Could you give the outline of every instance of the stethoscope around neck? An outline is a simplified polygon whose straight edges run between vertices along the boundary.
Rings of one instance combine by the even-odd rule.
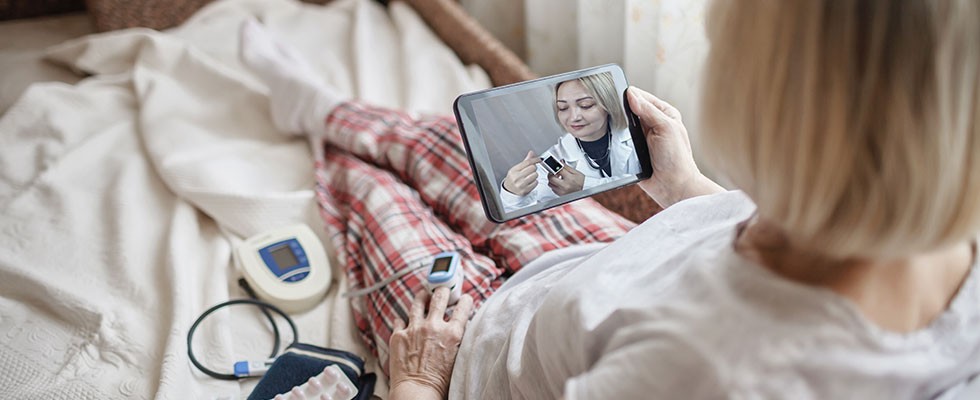
[[[605,159],[610,165],[610,171],[612,167],[611,162],[611,145],[612,141],[611,128],[611,116],[607,115],[606,126],[606,132],[604,136],[607,142],[606,151],[604,155],[595,159],[585,150],[581,140],[579,138],[575,138],[578,147],[584,156],[589,166],[595,170],[599,171],[600,177],[608,177],[612,174],[606,174],[605,170],[602,169],[600,161]]]

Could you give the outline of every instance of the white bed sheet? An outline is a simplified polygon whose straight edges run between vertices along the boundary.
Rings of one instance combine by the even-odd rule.
[[[369,0],[338,0],[323,8],[286,0],[222,0],[207,7],[182,26],[165,33],[136,29],[83,37],[49,49],[48,59],[93,76],[73,85],[52,82],[32,85],[0,121],[0,398],[157,398],[170,399],[245,398],[255,382],[218,382],[194,370],[186,355],[185,332],[196,317],[212,304],[244,296],[235,283],[238,277],[227,233],[243,237],[285,224],[305,222],[315,229],[328,247],[314,199],[311,153],[306,141],[276,132],[269,117],[266,90],[237,60],[238,27],[245,18],[259,17],[276,35],[297,46],[333,87],[365,101],[420,112],[448,113],[457,94],[490,86],[486,75],[476,67],[464,66],[407,5],[394,1],[387,10]],[[228,369],[236,359],[261,359],[271,347],[271,336],[255,312],[242,310],[217,314],[202,328],[194,345],[200,358],[215,368]],[[303,342],[345,349],[368,356],[352,324],[348,304],[336,295],[345,284],[335,262],[334,283],[324,303],[296,317]]]
[[[44,49],[67,40],[92,33],[93,29],[89,17],[82,13],[68,14],[21,20],[6,21],[0,22],[0,117],[20,96],[30,84],[43,81],[56,81],[70,83],[77,83],[82,78],[67,69],[43,61]]]

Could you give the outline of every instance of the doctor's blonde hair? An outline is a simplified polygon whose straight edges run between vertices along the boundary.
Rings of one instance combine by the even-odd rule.
[[[558,90],[562,84],[573,81],[579,81],[585,88],[588,93],[595,99],[597,103],[609,116],[609,121],[612,132],[616,132],[627,129],[628,126],[622,104],[622,97],[617,94],[614,80],[611,73],[604,72],[566,81],[560,82],[555,86],[553,93],[554,98],[552,104],[555,120],[558,126],[563,126],[558,116],[557,100],[557,94]]]
[[[703,145],[710,162],[756,202],[760,217],[779,225],[791,241],[838,258],[895,258],[937,249],[975,237],[980,227],[980,41],[980,2],[973,0],[874,0],[830,1],[806,0],[762,1],[715,0],[707,22],[711,50],[707,62],[702,108],[704,126]]]

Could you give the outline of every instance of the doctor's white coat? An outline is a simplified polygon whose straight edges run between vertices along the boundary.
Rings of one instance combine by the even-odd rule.
[[[563,161],[585,175],[583,190],[634,175],[640,172],[640,166],[629,129],[614,133],[610,146],[611,158],[611,177],[603,177],[598,169],[591,167],[585,155],[576,142],[575,137],[567,133],[557,143],[546,151]],[[537,184],[533,190],[524,196],[518,196],[509,192],[500,185],[500,198],[505,212],[509,212],[541,202],[558,198],[548,185],[548,172],[540,163],[537,167]]]

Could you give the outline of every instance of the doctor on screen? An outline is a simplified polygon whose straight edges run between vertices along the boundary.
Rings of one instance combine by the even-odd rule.
[[[502,183],[501,201],[507,212],[634,175],[640,172],[640,166],[619,97],[611,74],[607,72],[561,82],[556,86],[554,108],[556,120],[566,133],[550,148],[540,156],[529,150],[524,160],[510,168]],[[549,168],[542,159],[550,155],[559,163]]]

